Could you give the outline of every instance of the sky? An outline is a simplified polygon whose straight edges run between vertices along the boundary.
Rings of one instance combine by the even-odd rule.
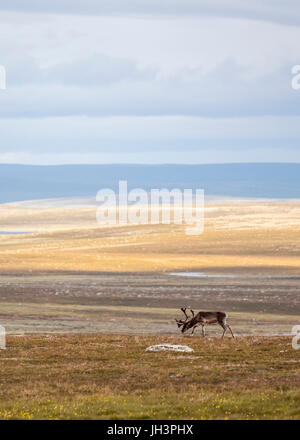
[[[47,164],[86,163],[189,163],[266,162],[300,162],[300,91],[292,88],[292,67],[300,64],[300,4],[297,0],[138,0],[10,0],[0,0],[0,65],[6,70],[6,90],[0,90],[0,163]]]

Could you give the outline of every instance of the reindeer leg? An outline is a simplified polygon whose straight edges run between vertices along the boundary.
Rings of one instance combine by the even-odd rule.
[[[194,332],[196,327],[195,325],[192,330],[191,336],[194,336]]]
[[[234,338],[234,336],[231,326],[227,324],[227,327],[230,331],[233,338]]]
[[[221,339],[223,339],[225,334],[227,330],[227,326],[223,323],[219,323],[220,325],[223,329],[224,330],[222,335]]]
[[[205,327],[202,323],[202,337],[205,337]]]

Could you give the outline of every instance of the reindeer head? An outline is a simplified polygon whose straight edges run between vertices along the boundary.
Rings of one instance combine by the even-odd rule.
[[[185,322],[181,330],[182,333],[184,333],[195,325],[194,324],[192,321],[193,321],[193,316],[189,321]]]
[[[177,324],[178,328],[182,327],[181,332],[183,333],[193,326],[193,325],[191,322],[194,317],[194,311],[191,309],[190,309],[192,313],[192,317],[189,317],[186,312],[186,308],[181,308],[181,310],[184,314],[186,319],[184,320],[179,320],[175,319],[175,320]]]

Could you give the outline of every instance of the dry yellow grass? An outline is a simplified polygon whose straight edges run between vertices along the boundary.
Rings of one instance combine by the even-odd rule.
[[[300,266],[300,203],[296,202],[277,203],[263,202],[234,202],[236,203],[206,204],[205,232],[198,236],[187,236],[183,226],[167,225],[135,225],[108,227],[101,227],[96,224],[96,207],[60,208],[32,208],[15,205],[2,205],[0,209],[1,219],[0,229],[6,231],[33,232],[33,234],[18,236],[0,236],[0,265],[2,271],[68,271],[149,272],[184,270],[240,271],[255,272],[298,273]]]

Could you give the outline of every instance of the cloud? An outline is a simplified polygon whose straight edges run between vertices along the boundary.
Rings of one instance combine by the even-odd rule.
[[[11,150],[15,152],[49,152],[57,154],[65,153],[74,154],[89,152],[103,153],[107,152],[114,153],[147,151],[159,155],[161,150],[168,151],[200,151],[204,148],[212,148],[220,151],[228,148],[247,149],[252,146],[269,147],[278,147],[283,146],[298,149],[300,138],[299,130],[300,116],[283,118],[279,117],[221,118],[207,118],[174,116],[162,117],[80,117],[76,117],[27,119],[29,118],[0,120],[1,143],[0,150],[2,154],[7,153]]]
[[[106,2],[106,16],[79,15],[81,4],[87,13],[103,3],[72,1],[72,14],[48,14],[64,10],[66,2],[29,2],[19,2],[19,11],[0,12],[1,33],[6,37],[0,40],[0,63],[7,68],[7,89],[0,92],[0,162],[15,161],[41,163],[84,162],[204,162],[250,160],[300,160],[300,93],[291,88],[291,66],[299,63],[300,28],[249,19],[251,11],[270,13],[267,2],[231,2],[225,14],[221,2],[194,2],[192,6],[198,10],[192,17],[187,15],[192,2],[179,3],[186,13],[176,15],[171,13],[173,2]],[[273,14],[281,8],[281,3],[273,2]],[[231,10],[238,7],[243,13],[241,18]],[[203,16],[204,7],[214,9]],[[29,13],[31,7],[44,13]],[[290,12],[289,8],[285,6],[284,19]],[[114,5],[116,15],[111,11]]]
[[[163,16],[196,16],[194,15],[206,16],[244,18],[255,20],[261,20],[285,24],[286,25],[300,25],[300,9],[298,0],[273,1],[267,0],[251,0],[246,1],[240,0],[165,0],[71,0],[45,0],[41,1],[31,0],[9,0],[0,0],[0,9],[4,10],[30,12],[39,12],[61,14],[112,15],[134,15]]]
[[[5,66],[10,86],[43,85],[58,84],[68,87],[76,85],[84,88],[97,87],[122,81],[145,81],[152,80],[159,73],[155,69],[145,68],[139,68],[136,61],[124,58],[110,57],[102,53],[98,53],[72,61],[64,61],[46,68],[39,66],[34,57],[22,53],[18,55],[14,52],[14,56],[2,54],[1,60],[1,64]]]
[[[206,73],[199,69],[184,69],[167,78],[159,76],[154,70],[140,69],[132,62],[100,56],[99,60],[95,57],[84,63],[62,64],[54,68],[44,69],[35,83],[23,84],[24,77],[19,85],[7,82],[7,91],[1,93],[0,118],[16,117],[81,116],[150,116],[181,115],[216,118],[221,117],[245,117],[259,115],[300,115],[300,96],[291,86],[292,77],[289,64],[267,75],[256,75],[252,69],[239,66],[233,60],[229,59],[218,65],[211,71]],[[29,72],[23,69],[27,76]]]
[[[65,84],[66,86],[79,85],[85,87],[102,86],[122,81],[147,81],[153,79],[156,73],[154,69],[144,68],[138,68],[137,63],[131,59],[111,57],[104,54],[97,53],[93,55],[73,62],[66,63],[64,62],[53,67],[41,71],[41,77],[46,81],[50,83]]]

